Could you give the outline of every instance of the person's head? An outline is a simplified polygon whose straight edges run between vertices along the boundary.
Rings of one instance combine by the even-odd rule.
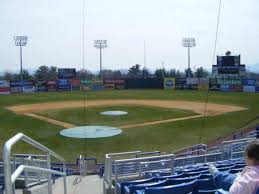
[[[246,162],[246,163],[248,166],[252,166],[259,165],[259,140],[255,140],[251,142],[247,145],[247,146],[245,150]]]

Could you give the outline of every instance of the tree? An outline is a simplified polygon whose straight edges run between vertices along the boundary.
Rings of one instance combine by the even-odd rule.
[[[177,71],[179,74],[179,78],[181,75],[181,74],[179,70],[176,71],[175,69],[170,69],[170,71],[168,73],[168,77],[177,77]]]
[[[155,72],[155,77],[160,78],[162,78],[167,77],[167,73],[165,69],[163,68],[159,68],[161,69],[156,69]]]
[[[182,77],[182,74],[178,69],[175,74],[175,77],[178,78]]]
[[[208,77],[209,73],[207,70],[202,67],[198,67],[200,68],[197,68],[194,74],[195,74],[195,77],[200,78],[204,78]]]
[[[15,77],[18,76],[13,73],[9,72],[5,72],[3,75],[3,79],[6,80],[15,80]]]
[[[48,79],[49,71],[49,67],[48,67],[45,65],[41,66],[36,70],[36,71],[34,75],[35,79],[38,80],[46,80]]]
[[[141,72],[140,67],[142,67],[138,64],[137,64],[133,66],[128,70],[128,76],[134,78],[140,77],[139,76]]]
[[[57,67],[56,66],[52,66],[49,68],[48,79],[57,79],[58,75]]]
[[[27,71],[29,70],[22,70],[22,76],[23,80],[29,80],[33,79],[32,75],[29,75],[31,74]],[[16,79],[19,79],[17,80],[21,79],[21,74],[18,74],[16,77],[15,75]]]
[[[82,69],[76,72],[76,77],[83,80],[88,79],[92,79],[94,76],[92,72],[88,70]]]
[[[146,68],[144,68],[141,70],[142,78],[146,78],[145,79],[149,77],[149,73],[150,74],[148,69]]]
[[[185,76],[188,77],[189,77],[189,74],[192,79],[194,76],[193,72],[191,68],[187,68],[186,70],[185,68]]]

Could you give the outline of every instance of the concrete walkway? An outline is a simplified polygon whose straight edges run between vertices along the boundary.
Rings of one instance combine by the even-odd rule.
[[[83,177],[75,176],[68,176],[67,179],[67,194],[102,194],[103,192],[103,179],[102,179],[97,175],[92,175],[90,176]],[[63,194],[64,192],[63,182],[63,178],[59,178],[53,186],[53,194]]]

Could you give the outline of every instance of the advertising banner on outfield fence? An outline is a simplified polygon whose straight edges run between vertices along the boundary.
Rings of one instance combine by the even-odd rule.
[[[255,92],[258,93],[259,93],[259,86],[256,86],[255,88]]]
[[[255,93],[255,86],[243,86],[243,90],[244,92]]]
[[[103,79],[92,79],[92,85],[103,85],[104,83],[103,84]]]
[[[125,87],[125,80],[121,79],[104,79],[104,84],[113,84],[115,89],[124,89]]]
[[[164,89],[175,89],[175,78],[164,78]]]
[[[230,92],[230,85],[220,85],[220,91],[225,92]]]
[[[58,90],[63,91],[70,91],[71,90],[71,86],[69,80],[67,79],[59,79],[58,82]]]
[[[243,92],[243,85],[230,85],[230,90],[233,92]]]
[[[209,83],[209,78],[199,78],[199,84],[204,85],[206,84],[207,86]]]
[[[115,89],[115,84],[104,84],[104,88],[107,89],[111,89],[109,90]]]
[[[256,80],[254,79],[244,79],[244,81],[243,85],[250,86],[255,86],[256,84]]]
[[[197,78],[186,78],[186,84],[189,85],[198,85],[199,81],[199,79]]]
[[[82,92],[83,91],[87,91],[91,90],[92,86],[92,80],[81,80],[80,83]]]
[[[35,87],[35,91],[42,92],[47,91],[47,81],[45,80],[39,80],[38,82],[37,80]]]
[[[10,82],[5,80],[0,80],[0,95],[3,94],[10,94]]]
[[[23,80],[23,92],[26,93],[30,93],[35,92],[34,82],[29,80],[25,80],[24,82]]]
[[[21,80],[17,80],[15,81],[10,81],[10,92],[13,94],[18,93],[22,93],[22,87],[23,85]]]
[[[187,85],[187,89],[190,90],[198,90],[198,84],[194,84],[190,85]]]
[[[104,90],[104,85],[92,85],[92,90],[95,91]]]
[[[210,84],[209,87],[210,90],[215,91],[219,91],[220,89],[220,85],[214,84]]]
[[[58,79],[72,79],[76,77],[76,69],[74,68],[59,68],[58,71]]]
[[[92,90],[96,91],[101,90],[105,89],[104,88],[103,79],[92,79]]]
[[[71,89],[74,90],[80,90],[80,79],[71,79],[70,81]]]
[[[209,89],[209,85],[207,84],[199,84],[198,86],[198,90],[203,91],[205,91]]]
[[[256,81],[255,85],[259,87],[259,80],[256,80]]]
[[[217,80],[218,83],[216,84],[223,85],[243,85],[242,80],[241,78],[237,78],[229,79],[231,78],[225,79],[221,78]]]
[[[57,89],[57,81],[55,80],[48,80],[47,83],[47,90],[50,91],[56,91]]]

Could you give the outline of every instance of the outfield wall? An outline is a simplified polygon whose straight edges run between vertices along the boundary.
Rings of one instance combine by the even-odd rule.
[[[92,91],[104,90],[127,89],[155,89],[178,90],[197,90],[204,91],[208,90],[226,92],[238,92],[259,93],[259,80],[251,79],[229,78],[230,79],[214,78],[210,79],[206,78],[177,78],[169,77],[167,78],[152,78],[142,79],[144,78],[137,79],[133,78],[115,79],[116,78],[103,79],[81,80],[76,78],[74,79],[41,80],[36,81],[28,80],[21,81],[19,80],[12,81],[0,80],[0,94],[11,94],[22,93],[41,92],[64,91],[87,91],[94,90]]]

